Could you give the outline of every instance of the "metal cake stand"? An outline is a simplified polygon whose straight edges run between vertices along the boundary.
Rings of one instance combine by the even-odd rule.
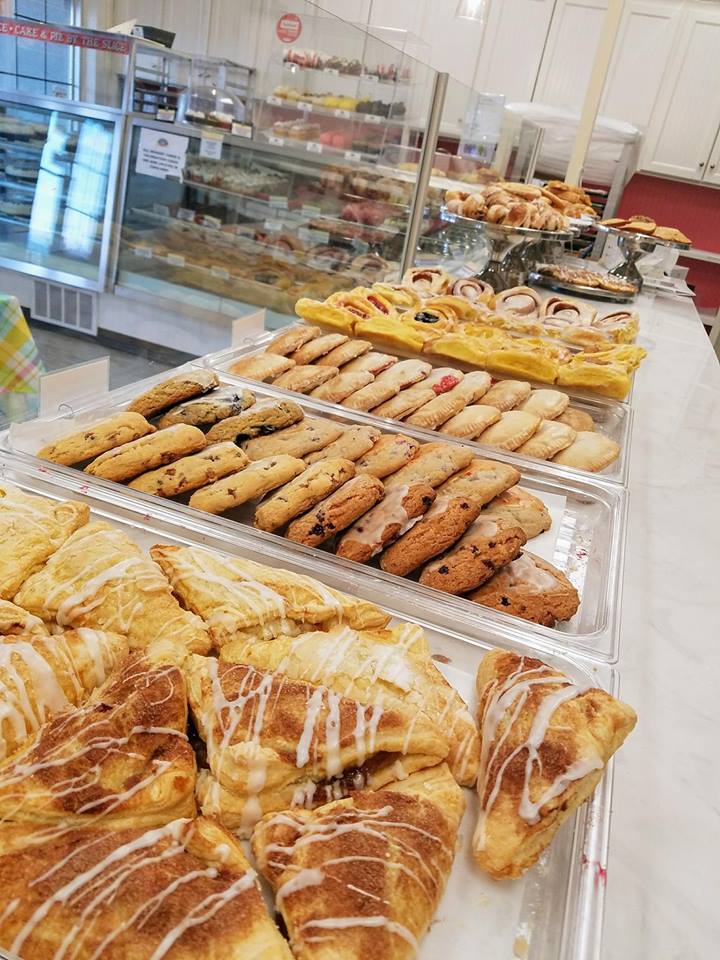
[[[617,237],[619,250],[624,254],[624,261],[607,272],[612,275],[629,281],[637,286],[638,291],[642,291],[643,279],[636,262],[644,255],[652,252],[659,246],[683,250],[691,249],[692,244],[665,240],[649,235],[638,233],[629,233],[620,229],[598,223],[597,230]]]

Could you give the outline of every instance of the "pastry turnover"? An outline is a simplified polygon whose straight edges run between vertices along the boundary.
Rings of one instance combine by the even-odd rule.
[[[265,817],[255,829],[251,844],[261,873],[269,880],[288,932],[293,955],[304,960],[409,960],[417,954],[418,943],[429,926],[443,892],[453,861],[465,799],[443,763],[377,792],[363,790],[313,811],[291,810]]]
[[[182,672],[173,665],[153,667],[140,654],[127,658],[121,667],[84,705],[53,716],[15,755],[0,766],[0,832],[28,825],[45,829],[77,825],[151,826],[194,813],[195,755],[186,737],[187,713],[186,690]]]
[[[88,521],[90,508],[85,504],[71,500],[60,502],[24,493],[20,489],[9,486],[0,486],[0,599],[11,600],[27,577],[41,568],[43,564],[67,539],[71,534]]]
[[[267,912],[256,877],[236,838],[212,819],[177,819],[150,830],[131,826],[117,830],[73,828],[49,837],[36,837],[30,844],[0,856],[0,913],[3,917],[0,945],[27,960],[45,960],[62,955],[75,960],[162,960],[195,960],[200,956],[220,960],[243,957],[255,960],[292,960],[289,948]]]
[[[315,806],[366,786],[374,789],[446,758],[449,743],[440,729],[423,714],[394,702],[386,708],[364,704],[323,687],[243,664],[231,664],[193,655],[185,665],[190,703],[197,728],[206,745],[209,770],[200,772],[197,795],[204,813],[218,816],[226,826],[246,833],[264,813],[293,806]]]
[[[553,462],[563,465],[594,472],[598,472],[613,463],[619,456],[620,448],[616,441],[600,433],[585,431],[578,431],[573,441],[553,457]]]
[[[157,545],[149,551],[169,580],[175,593],[186,608],[195,612],[205,620],[215,646],[219,648],[232,640],[262,640],[285,634],[299,633],[313,625],[343,622],[356,629],[385,627],[390,617],[369,601],[341,593],[311,578],[285,570],[268,567],[243,558],[225,556],[201,548]]]
[[[0,760],[10,755],[51,716],[85,699],[91,691],[104,682],[107,675],[128,653],[128,642],[120,635],[85,629],[51,636],[41,634],[7,637],[0,641]]]
[[[207,652],[210,642],[205,626],[198,617],[180,607],[161,571],[125,533],[102,521],[95,521],[78,530],[50,559],[44,569],[29,578],[16,596],[18,604],[43,619],[71,627],[88,627],[116,632],[127,636],[131,648],[143,647],[153,641],[168,638],[194,652]]]
[[[0,599],[0,637],[9,636],[14,636],[22,634],[29,635],[48,636],[48,629],[40,618],[34,616],[12,602]]]
[[[518,877],[538,860],[562,823],[591,796],[607,763],[636,724],[636,715],[630,707],[601,690],[573,679],[539,660],[500,650],[491,650],[482,661],[477,674],[478,710],[482,747],[481,765],[478,780],[480,814],[473,840],[473,852],[478,864],[494,878]]]
[[[314,632],[295,637],[285,637],[241,648],[231,645],[223,650],[223,659],[236,659],[263,669],[276,671],[293,679],[323,684],[339,694],[352,697],[362,704],[373,704],[385,708],[397,703],[422,713],[445,733],[449,744],[448,764],[460,784],[470,786],[475,782],[480,749],[476,725],[461,697],[444,678],[427,653],[411,652],[396,644],[396,636],[392,630],[380,632],[357,632],[345,627],[339,627],[327,632]]]

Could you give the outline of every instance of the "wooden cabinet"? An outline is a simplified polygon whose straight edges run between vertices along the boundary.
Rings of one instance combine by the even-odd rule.
[[[642,166],[646,171],[693,180],[708,179],[710,158],[720,125],[720,9],[705,3],[692,3],[684,12],[674,47],[649,125]]]

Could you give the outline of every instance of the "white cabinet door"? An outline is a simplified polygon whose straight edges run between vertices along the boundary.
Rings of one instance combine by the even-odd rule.
[[[714,146],[704,172],[703,182],[720,185],[720,129],[718,131]]]
[[[554,7],[554,0],[503,0],[491,4],[473,87],[479,91],[505,94],[507,102],[517,101],[528,102],[532,100],[538,72]]]
[[[599,111],[603,116],[631,123],[644,131],[648,127],[661,83],[667,69],[673,46],[673,41],[679,26],[682,7],[681,0],[630,0],[625,5]]]
[[[720,10],[708,4],[696,3],[687,10],[670,64],[651,119],[642,165],[647,171],[689,179],[702,179],[720,123]]]
[[[545,51],[540,68],[534,101],[557,107],[580,110],[583,105],[592,68],[600,32],[607,7],[607,0],[558,0],[548,35]]]

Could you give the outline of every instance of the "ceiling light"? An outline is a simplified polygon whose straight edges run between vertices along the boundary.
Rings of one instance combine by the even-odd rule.
[[[467,19],[475,21],[484,21],[488,3],[487,0],[459,0],[456,11],[455,16],[457,18]]]

